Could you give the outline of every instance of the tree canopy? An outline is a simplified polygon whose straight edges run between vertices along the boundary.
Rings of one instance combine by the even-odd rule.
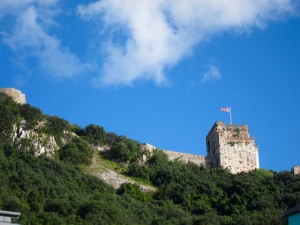
[[[161,151],[155,151],[148,161],[141,163],[141,157],[144,153],[137,141],[116,134],[112,132],[106,132],[103,127],[92,124],[82,128],[56,116],[45,115],[37,108],[28,105],[18,105],[9,97],[0,93],[0,209],[22,212],[19,224],[75,224],[134,224],[159,225],[172,224],[199,225],[203,224],[220,225],[285,225],[287,220],[281,216],[284,211],[297,205],[300,201],[300,175],[294,175],[287,171],[279,172],[267,170],[255,170],[249,173],[231,174],[226,170],[220,168],[208,169],[191,163],[185,164],[178,161],[169,161],[166,155]],[[119,190],[114,190],[102,181],[83,172],[86,165],[90,164],[94,154],[99,154],[93,149],[94,145],[110,145],[110,150],[100,156],[120,164],[123,168],[124,175],[150,183],[158,189],[156,193],[144,193],[135,184],[123,184]],[[52,135],[59,144],[59,148],[56,153],[56,157],[48,158],[42,155],[37,158],[34,153],[34,148],[30,139],[24,139],[17,144],[13,142],[12,133],[19,124],[24,124],[27,130],[33,129],[40,135]],[[61,138],[67,134],[68,138]]]

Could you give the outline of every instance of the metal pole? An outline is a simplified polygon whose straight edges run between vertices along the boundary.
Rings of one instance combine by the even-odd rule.
[[[232,111],[231,107],[229,107],[230,111],[229,109],[230,117],[230,123],[232,126],[232,118],[231,111]]]

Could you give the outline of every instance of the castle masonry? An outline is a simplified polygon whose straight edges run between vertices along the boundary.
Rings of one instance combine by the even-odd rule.
[[[201,165],[207,168],[216,168],[220,167],[229,169],[230,173],[236,174],[242,172],[248,172],[260,167],[259,166],[258,149],[255,143],[254,138],[250,137],[247,125],[227,125],[222,122],[216,122],[208,134],[206,138],[206,144],[207,156],[203,156],[199,155],[176,152],[177,151],[162,150],[167,156],[171,160],[179,160],[183,162],[191,162],[196,164],[200,166]],[[151,153],[158,148],[149,144],[142,144],[143,149],[147,150]]]
[[[25,93],[24,95],[21,91],[14,88],[0,88],[0,92],[3,93],[4,93],[9,96],[12,97],[15,102],[21,104],[26,104],[26,100]]]
[[[300,175],[300,166],[293,166],[292,171],[293,174],[296,175]]]
[[[178,160],[183,162],[186,163],[191,162],[200,166],[201,165],[206,166],[207,162],[207,157],[194,154],[190,154],[181,152],[167,150],[163,150],[159,149],[159,151],[160,150],[167,155],[168,159],[172,161],[174,160]],[[158,148],[150,144],[146,143],[144,144],[141,145],[141,146],[143,150],[147,150],[151,155],[153,152],[153,151],[158,150],[158,149]],[[146,159],[143,160],[146,161]]]
[[[247,172],[259,168],[258,148],[255,143],[254,138],[250,137],[247,125],[226,125],[222,122],[216,122],[210,131],[206,138],[207,157],[209,158],[209,163],[208,167],[220,167],[227,168],[234,174],[242,172]]]
[[[211,129],[206,138],[206,144],[207,156],[196,155],[166,150],[162,150],[170,160],[179,160],[185,162],[191,162],[200,166],[201,165],[207,168],[216,168],[220,167],[229,169],[230,173],[236,174],[242,172],[248,172],[260,167],[259,166],[258,148],[255,142],[254,138],[250,137],[247,125],[227,125],[222,122],[216,122]],[[12,97],[15,102],[21,104],[26,104],[26,97],[21,91],[14,88],[0,88],[0,93],[4,93],[9,96]],[[142,148],[152,154],[157,148],[149,144],[143,144]],[[293,169],[293,174],[300,174],[300,167],[296,165]],[[145,154],[142,160],[147,161],[147,157]]]

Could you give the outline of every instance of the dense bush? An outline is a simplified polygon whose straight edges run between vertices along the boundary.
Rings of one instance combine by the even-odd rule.
[[[28,130],[34,128],[37,124],[38,126],[38,122],[43,120],[45,118],[40,109],[37,108],[29,105],[27,104],[23,104],[25,105],[20,105],[20,113],[22,117],[26,122],[25,130],[26,129]]]
[[[93,156],[93,150],[88,143],[84,140],[80,138],[75,137],[59,150],[59,158],[64,161],[66,161],[75,164],[86,164],[86,165],[90,164]]]
[[[151,201],[150,195],[143,193],[139,190],[129,185],[124,186],[119,195],[115,195],[113,190],[99,179],[85,175],[72,164],[66,164],[60,161],[49,159],[45,157],[35,157],[23,151],[16,150],[12,147],[4,146],[0,146],[0,209],[5,210],[17,211],[22,213],[18,223],[39,225],[46,224],[70,224],[74,225],[79,224],[126,224],[130,225],[133,224],[182,224],[178,221],[189,220],[192,218],[190,214],[181,209],[170,202],[160,201]]]
[[[105,144],[106,142],[106,133],[103,127],[92,124],[91,124],[87,126],[86,126],[84,130],[84,138],[90,143],[96,145],[100,145],[100,146]]]
[[[247,173],[241,173],[236,175],[230,174],[228,170],[220,169],[213,169],[209,170],[192,164],[186,164],[176,161],[174,162],[168,161],[163,153],[155,153],[147,166],[140,165],[135,163],[130,164],[128,172],[129,175],[146,179],[153,183],[159,190],[155,197],[157,199],[173,202],[192,214],[200,216],[197,220],[196,224],[279,224],[286,224],[286,219],[282,217],[282,212],[288,208],[294,207],[300,200],[300,176],[296,176],[288,172],[283,172],[279,173],[263,170],[257,170]]]
[[[129,139],[124,136],[120,136],[116,138],[116,139],[112,144],[110,149],[111,150],[107,152],[109,158],[119,162],[124,162],[126,163],[132,161],[130,162],[135,162],[139,160],[142,154],[142,151],[139,143],[131,139]]]
[[[110,146],[113,144],[118,137],[118,135],[113,132],[107,132],[106,135],[106,144]]]
[[[222,225],[236,225],[240,224],[255,225],[281,225],[286,224],[286,219],[281,216],[286,209],[296,206],[300,201],[300,177],[287,172],[278,172],[263,170],[256,170],[251,172],[234,175],[223,169],[206,169],[193,164],[184,164],[178,161],[168,161],[167,156],[161,151],[155,151],[145,166],[140,163],[142,152],[139,143],[124,136],[118,136],[114,133],[106,133],[102,127],[95,125],[90,125],[83,129],[60,118],[43,115],[40,110],[29,105],[18,105],[9,97],[0,93],[0,209],[5,210],[19,211],[23,214],[18,222],[22,224],[75,224],[146,224],[157,225],[174,224],[199,225],[203,224]],[[125,184],[116,192],[97,178],[88,176],[82,172],[82,164],[89,164],[93,155],[93,151],[90,144],[97,145],[109,144],[111,148],[105,156],[109,159],[128,165],[127,175],[140,178],[156,186],[158,190],[154,195],[145,194],[132,184]],[[59,159],[51,159],[44,157],[34,157],[32,140],[23,138],[17,144],[12,142],[12,132],[15,126],[26,120],[25,129],[35,129],[41,120],[41,135],[53,135],[60,146],[59,152]],[[61,139],[66,134],[70,135],[68,139]],[[77,138],[70,132],[76,132]]]
[[[147,193],[145,193],[139,189],[139,187],[135,184],[130,183],[126,183],[122,185],[118,191],[118,194],[123,195],[125,194],[129,195],[133,198],[140,201],[144,202],[148,202],[152,200],[152,198],[151,194]]]
[[[44,124],[43,131],[44,133],[51,135],[55,137],[55,140],[58,145],[61,146],[63,145],[62,138],[66,132],[71,132],[72,130],[72,126],[65,120],[56,116],[47,116],[45,126]]]
[[[14,125],[18,123],[20,116],[20,109],[18,105],[14,102],[12,98],[2,93],[0,93],[0,143],[10,143],[11,141],[11,135],[10,135],[13,130]]]

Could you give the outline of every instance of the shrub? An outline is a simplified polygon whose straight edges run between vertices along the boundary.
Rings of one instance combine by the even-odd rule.
[[[103,127],[92,124],[86,126],[84,130],[84,136],[87,141],[92,144],[97,145],[104,145],[106,142],[106,133]]]
[[[59,150],[59,158],[62,160],[75,164],[90,164],[93,156],[93,150],[86,141],[80,138],[74,138],[67,144]]]

